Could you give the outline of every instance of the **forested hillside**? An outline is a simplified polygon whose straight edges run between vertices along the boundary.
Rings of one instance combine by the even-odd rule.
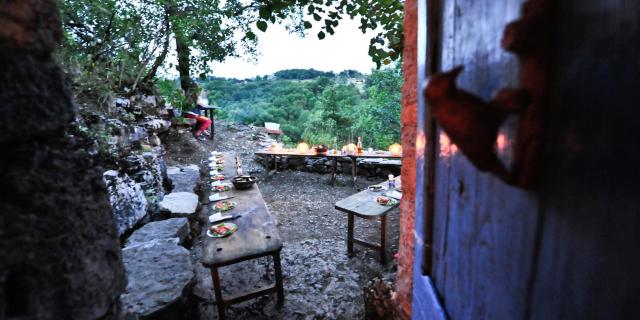
[[[262,126],[264,122],[279,122],[284,133],[283,142],[288,143],[295,143],[302,140],[314,144],[324,144],[333,145],[335,137],[339,146],[358,136],[363,136],[365,147],[385,149],[392,143],[400,141],[400,120],[402,76],[399,64],[378,70],[374,70],[371,75],[364,75],[352,70],[346,70],[338,74],[309,70],[282,70],[271,76],[259,77],[249,80],[226,79],[218,78],[209,79],[201,84],[207,92],[210,104],[217,105],[222,108],[218,117],[246,124],[253,124]]]

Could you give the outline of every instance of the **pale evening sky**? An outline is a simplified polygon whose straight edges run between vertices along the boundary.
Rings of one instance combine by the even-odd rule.
[[[212,63],[213,76],[243,79],[272,74],[280,70],[297,68],[304,69],[312,68],[318,70],[339,72],[346,69],[352,69],[368,74],[375,65],[367,54],[369,41],[374,33],[369,32],[365,35],[358,29],[359,21],[347,18],[341,20],[333,36],[327,34],[325,39],[319,40],[316,35],[320,29],[315,27],[308,32],[306,37],[302,38],[295,34],[291,34],[285,30],[284,26],[269,24],[267,32],[255,31],[259,39],[257,62],[250,62],[242,58],[229,58],[222,63],[216,62]]]

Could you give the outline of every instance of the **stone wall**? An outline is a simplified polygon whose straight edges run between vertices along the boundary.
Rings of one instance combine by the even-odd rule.
[[[125,287],[125,275],[114,217],[111,212],[101,170],[97,169],[93,158],[83,148],[82,138],[66,136],[65,132],[75,115],[70,93],[65,84],[62,73],[51,55],[62,37],[57,9],[53,0],[6,0],[0,7],[0,98],[3,114],[0,118],[0,148],[3,152],[0,162],[0,253],[0,319],[114,319],[119,315],[119,296]]]
[[[401,120],[402,126],[402,140],[403,154],[402,165],[403,195],[401,205],[400,238],[398,260],[398,270],[396,284],[396,298],[399,308],[399,315],[404,319],[411,318],[413,271],[414,243],[414,228],[416,173],[415,149],[417,120],[417,106],[418,102],[417,95],[417,77],[418,73],[417,66],[417,2],[413,0],[406,0],[405,5],[404,30],[404,60],[403,71],[404,77]]]

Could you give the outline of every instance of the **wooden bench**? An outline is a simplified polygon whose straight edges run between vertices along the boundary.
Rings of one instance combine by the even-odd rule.
[[[398,206],[399,202],[395,205],[391,206],[384,206],[376,203],[375,199],[379,196],[384,195],[384,191],[375,192],[367,190],[364,190],[339,201],[335,205],[335,209],[348,213],[347,249],[349,257],[353,257],[353,247],[354,243],[372,249],[380,251],[380,262],[386,264],[386,237],[387,213]],[[381,235],[379,244],[374,244],[355,238],[354,233],[355,216],[366,219],[380,219],[381,225]],[[396,186],[401,187],[401,179],[396,177]]]
[[[205,230],[204,253],[202,262],[204,266],[210,268],[212,277],[219,315],[219,319],[225,319],[225,306],[230,305],[275,292],[278,298],[278,304],[282,303],[284,299],[283,281],[281,269],[280,254],[282,247],[282,241],[276,226],[276,219],[269,213],[256,183],[250,190],[237,190],[233,188],[224,194],[234,196],[231,200],[237,203],[237,207],[225,214],[240,215],[242,216],[231,221],[238,226],[238,230],[233,234],[224,238],[212,238],[206,235],[206,227]],[[266,256],[273,257],[275,276],[275,285],[265,288],[254,290],[238,296],[223,298],[218,268]],[[236,175],[235,154],[228,152],[223,154],[225,160],[223,174],[229,179]],[[213,225],[207,221],[207,227]]]

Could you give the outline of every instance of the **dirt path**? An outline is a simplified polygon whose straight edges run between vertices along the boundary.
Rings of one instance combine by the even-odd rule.
[[[356,188],[351,185],[350,176],[339,175],[335,188],[330,185],[330,175],[288,170],[269,176],[266,169],[256,161],[253,153],[261,148],[259,141],[254,140],[255,130],[243,126],[238,129],[219,121],[216,125],[216,136],[214,141],[195,141],[188,132],[183,133],[171,132],[163,141],[166,145],[168,165],[195,163],[204,166],[211,150],[235,151],[242,157],[245,171],[259,177],[259,187],[270,211],[277,217],[279,230],[285,243],[282,255],[285,291],[285,305],[275,309],[274,297],[264,297],[230,307],[229,314],[231,319],[356,319],[365,317],[362,289],[374,277],[393,279],[396,266],[393,256],[398,250],[399,223],[399,210],[395,209],[389,213],[388,255],[391,262],[384,266],[377,262],[378,253],[355,245],[355,257],[348,259],[346,253],[347,218],[345,214],[334,209],[334,203],[370,185],[381,181],[359,177]],[[273,280],[263,275],[267,261],[258,261],[235,265],[223,271],[222,277],[229,285],[227,295],[248,287],[262,285]],[[203,301],[200,306],[202,319],[216,317],[214,298],[207,291],[210,284],[207,271],[199,267],[199,273],[203,282],[199,285]],[[379,222],[356,219],[356,236],[372,242],[379,241]],[[200,256],[195,245],[195,260]]]

